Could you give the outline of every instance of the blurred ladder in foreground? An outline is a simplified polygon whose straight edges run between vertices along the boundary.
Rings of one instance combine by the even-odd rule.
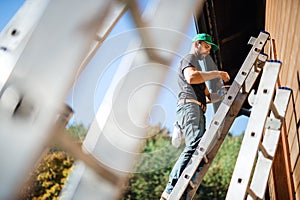
[[[131,13],[134,21],[137,26],[141,40],[134,38],[130,43],[130,45],[138,44],[127,51],[135,52],[123,57],[119,67],[112,80],[86,136],[82,146],[87,155],[94,157],[98,162],[103,164],[110,168],[114,175],[119,178],[118,185],[106,184],[100,177],[96,178],[87,165],[81,162],[77,162],[74,169],[70,175],[70,182],[66,188],[67,199],[81,199],[85,198],[92,199],[118,199],[122,195],[129,173],[133,172],[135,163],[142,156],[140,149],[143,143],[143,139],[147,137],[147,133],[146,129],[139,125],[144,124],[148,116],[149,109],[155,103],[159,88],[155,87],[148,88],[134,93],[134,97],[135,101],[128,99],[139,86],[152,83],[161,85],[164,81],[168,72],[165,67],[171,65],[174,55],[167,52],[177,52],[183,37],[181,33],[185,32],[186,26],[191,19],[192,11],[196,8],[195,12],[200,11],[202,6],[203,0],[182,1],[180,0],[156,0],[150,5],[148,5],[143,14],[141,14],[135,1],[127,1],[127,6]],[[172,4],[172,11],[169,10]],[[174,19],[170,23],[170,19]],[[73,191],[68,190],[74,188]]]
[[[253,45],[231,86],[229,90],[214,116],[210,126],[202,138],[188,165],[183,172],[169,197],[170,200],[179,200],[186,191],[187,194],[187,199],[192,199],[203,179],[219,149],[227,134],[234,120],[237,116],[252,87],[260,72],[262,70],[267,59],[267,55],[261,52],[269,38],[269,33],[262,31],[257,38],[251,37],[248,43]],[[204,165],[200,172],[196,174],[196,176],[192,182],[191,179],[193,177],[201,162],[204,162]]]
[[[75,174],[76,184],[69,184],[63,194],[62,199],[120,199],[128,174],[132,169],[142,142],[134,137],[128,137],[113,120],[113,111],[118,109],[120,105],[113,102],[112,107],[104,115],[100,128],[96,117],[90,129],[84,145],[85,151],[64,134],[65,121],[73,110],[63,109],[65,99],[78,75],[85,67],[124,12],[129,8],[144,45],[135,60],[134,64],[129,64],[128,69],[133,70],[135,66],[141,66],[149,62],[153,68],[147,75],[144,71],[137,75],[153,78],[148,82],[162,84],[168,72],[162,65],[169,66],[174,58],[174,54],[165,52],[177,52],[184,37],[184,33],[191,18],[192,11],[199,12],[204,1],[200,0],[185,1],[175,0],[154,1],[157,5],[151,16],[146,20],[141,17],[137,1],[125,1],[63,0],[57,1],[43,0],[39,1],[27,0],[0,36],[0,122],[0,158],[1,162],[0,171],[0,199],[15,199],[19,190],[26,181],[28,175],[53,140],[79,160],[84,161],[84,165],[77,165],[79,173]],[[155,102],[159,89],[148,90],[143,104],[139,110],[134,109],[132,114],[142,121],[147,119],[149,109]],[[122,93],[116,90],[113,97],[118,97],[118,103],[127,102]],[[125,84],[120,86],[131,84],[132,77],[127,74],[120,74]],[[134,127],[131,131],[135,135],[145,136],[146,130],[140,132]],[[148,27],[157,27],[154,32],[142,31]],[[123,121],[129,120],[129,116],[123,115]],[[101,161],[109,158],[109,165]],[[167,50],[156,53],[153,49]],[[103,136],[109,136],[110,142]],[[123,168],[117,171],[115,166]],[[122,145],[122,152],[118,145]],[[127,93],[131,92],[124,89]]]
[[[115,2],[108,2],[104,0],[94,1],[69,0],[55,1],[43,0],[39,1],[27,0],[21,7],[0,34],[0,110],[0,144],[1,148],[0,155],[1,164],[0,169],[0,199],[17,199],[18,193],[26,181],[31,171],[52,142],[56,140],[62,144],[63,149],[71,150],[70,153],[77,158],[79,157],[95,170],[97,174],[103,176],[109,183],[116,184],[119,179],[108,169],[100,163],[95,162],[95,159],[84,154],[78,146],[74,145],[64,132],[65,125],[73,110],[64,105],[65,98],[76,77],[77,73],[86,66],[91,50],[95,49],[94,44],[101,44],[103,40],[119,18],[125,12],[126,4]]]

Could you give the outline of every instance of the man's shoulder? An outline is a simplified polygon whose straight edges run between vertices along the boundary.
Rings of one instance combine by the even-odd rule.
[[[183,61],[182,63],[183,67],[186,67],[186,65],[190,65],[194,67],[197,67],[198,65],[197,57],[193,54],[187,54],[187,56],[186,54],[182,60]]]
[[[182,59],[183,63],[193,63],[194,64],[197,60],[196,56],[193,54],[186,54]]]
[[[190,53],[191,54],[186,54],[184,57],[184,59],[191,60],[196,59],[196,56],[195,55]]]

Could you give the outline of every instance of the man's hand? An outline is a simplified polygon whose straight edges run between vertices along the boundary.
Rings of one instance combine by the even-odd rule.
[[[228,73],[224,71],[219,71],[220,78],[225,82],[228,82],[230,79],[230,77]]]

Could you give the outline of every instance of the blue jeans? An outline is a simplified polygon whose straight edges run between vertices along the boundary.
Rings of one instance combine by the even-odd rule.
[[[205,131],[205,118],[204,113],[199,105],[192,103],[184,103],[186,104],[181,104],[177,106],[177,112],[176,110],[177,120],[179,125],[183,130],[183,134],[185,138],[185,147],[174,166],[169,176],[169,181],[166,187],[165,192],[170,194],[179,178],[183,171],[187,165],[203,135]]]

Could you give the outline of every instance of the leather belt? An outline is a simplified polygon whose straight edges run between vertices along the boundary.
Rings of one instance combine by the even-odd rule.
[[[200,106],[205,114],[206,110],[206,106],[205,106],[200,102],[196,100],[192,99],[180,99],[178,102],[178,104],[183,104],[189,102],[194,103]]]

